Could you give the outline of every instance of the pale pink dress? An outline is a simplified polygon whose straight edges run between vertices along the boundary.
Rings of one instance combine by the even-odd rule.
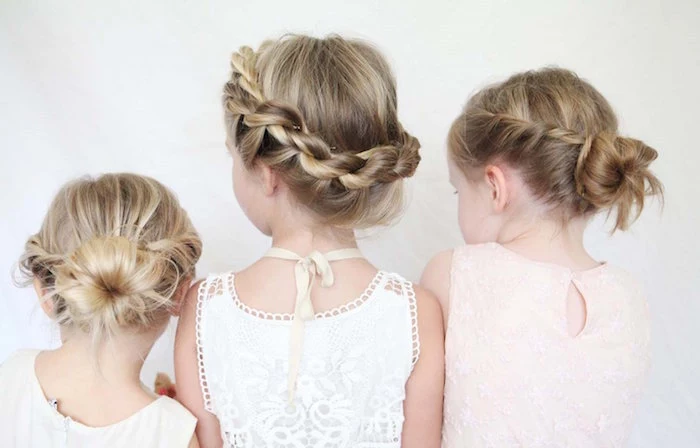
[[[606,264],[584,272],[575,272],[560,266],[531,261],[495,243],[457,248],[453,254],[449,310],[446,340],[446,378],[443,447],[620,447],[626,442],[650,365],[650,319],[646,300],[637,281],[624,271]],[[572,284],[583,295],[587,308],[587,320],[583,330],[576,338],[569,335],[566,317],[567,293]]]

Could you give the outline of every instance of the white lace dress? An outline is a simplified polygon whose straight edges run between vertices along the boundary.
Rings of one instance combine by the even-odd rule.
[[[446,376],[443,448],[479,447],[536,447],[559,448],[621,447],[625,444],[648,372],[650,360],[650,320],[646,301],[637,282],[622,270],[606,264],[584,272],[573,272],[563,267],[531,261],[497,244],[458,247],[453,256],[449,316],[446,339]],[[587,318],[583,331],[576,337],[569,336],[566,317],[566,297],[572,284],[580,293],[586,302]]]
[[[200,378],[206,409],[218,417],[225,446],[238,448],[259,447],[300,448],[311,447],[400,447],[406,382],[419,355],[416,306],[412,284],[397,275],[380,271],[362,296],[342,307],[316,315],[305,324],[303,349],[292,404],[288,400],[289,340],[293,314],[271,314],[249,308],[237,298],[233,273],[209,277],[200,287],[196,322]]]

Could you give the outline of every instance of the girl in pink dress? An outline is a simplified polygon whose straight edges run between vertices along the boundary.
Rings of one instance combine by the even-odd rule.
[[[466,245],[435,256],[426,269],[422,283],[441,299],[446,323],[446,372],[443,447],[617,447],[625,444],[648,371],[650,356],[650,321],[647,304],[638,282],[622,269],[594,260],[583,247],[583,233],[591,217],[601,211],[612,213],[615,230],[626,230],[643,208],[645,196],[662,192],[661,184],[648,168],[658,153],[644,143],[618,134],[617,118],[605,98],[587,82],[568,70],[548,68],[514,75],[506,81],[477,92],[453,124],[448,139],[450,180],[458,194],[459,222]]]

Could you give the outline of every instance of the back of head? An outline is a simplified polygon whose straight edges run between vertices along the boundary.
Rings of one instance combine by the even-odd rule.
[[[257,161],[266,164],[279,173],[297,201],[327,224],[358,228],[387,223],[400,212],[403,196],[401,179],[413,175],[420,160],[418,140],[405,132],[398,120],[395,82],[389,66],[380,53],[369,45],[335,36],[321,39],[304,36],[288,36],[279,40],[264,43],[257,52],[245,46],[232,56],[232,76],[225,86],[223,100],[228,133],[247,168],[252,168]]]
[[[154,179],[131,174],[107,174],[94,179],[82,179],[69,183],[60,190],[52,203],[39,232],[28,239],[20,264],[21,271],[29,279],[38,279],[47,294],[47,300],[52,300],[55,317],[61,326],[78,329],[90,334],[97,340],[120,329],[146,330],[165,321],[173,306],[173,294],[183,280],[193,275],[195,265],[201,253],[201,242],[187,215],[171,192]]]
[[[474,169],[492,163],[503,162],[519,171],[532,193],[565,219],[580,215],[589,215],[602,210],[616,210],[615,229],[625,229],[637,218],[643,207],[645,195],[662,193],[662,185],[649,169],[649,165],[657,156],[657,151],[640,141],[619,135],[617,119],[609,103],[595,88],[572,72],[564,69],[547,68],[514,75],[504,82],[484,89],[471,98],[463,112],[452,125],[448,143],[451,157],[460,168],[468,174]]]

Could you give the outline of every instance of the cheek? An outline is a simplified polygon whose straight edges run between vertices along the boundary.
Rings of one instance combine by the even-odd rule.
[[[266,212],[267,208],[267,199],[263,193],[259,184],[247,170],[242,165],[239,157],[234,162],[232,172],[234,194],[238,203],[246,216],[256,228],[266,235],[270,235],[270,230],[268,225]]]
[[[477,244],[485,242],[489,239],[486,234],[488,229],[486,224],[488,220],[489,212],[487,205],[480,195],[478,189],[472,186],[459,189],[458,209],[459,225],[465,242],[469,244]]]
[[[241,207],[245,209],[248,202],[248,189],[246,177],[239,164],[236,160],[233,164],[232,173],[233,186],[234,194]]]

